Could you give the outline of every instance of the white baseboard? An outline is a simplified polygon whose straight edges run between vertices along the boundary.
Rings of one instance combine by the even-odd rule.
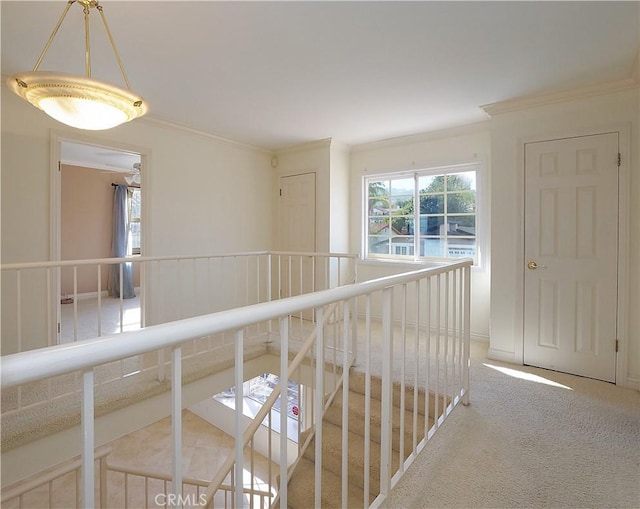
[[[520,364],[522,363],[515,361],[515,352],[511,352],[493,348],[489,348],[487,355],[489,359],[494,360],[511,363]]]
[[[95,291],[93,292],[86,292],[77,294],[77,299],[78,301],[82,300],[97,299],[99,292]],[[108,297],[108,290],[102,290],[100,293],[102,297]],[[135,287],[134,290],[136,296],[140,296],[140,287]],[[67,297],[73,297],[73,294],[65,294],[60,297],[62,298]]]
[[[474,333],[472,330],[470,334],[470,340],[485,343],[490,343],[490,339],[488,335],[480,333]]]
[[[624,383],[624,387],[634,390],[640,391],[640,377],[634,376],[628,376],[625,385]]]

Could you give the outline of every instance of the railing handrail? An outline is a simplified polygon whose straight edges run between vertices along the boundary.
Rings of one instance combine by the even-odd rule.
[[[0,360],[0,384],[6,388],[80,370],[85,370],[121,359],[179,345],[190,340],[230,330],[238,330],[244,327],[308,309],[322,307],[333,302],[347,300],[397,285],[408,283],[423,277],[439,275],[455,269],[471,266],[473,262],[470,258],[437,267],[432,267],[306,294],[176,321],[104,337],[80,341],[72,344],[58,345],[4,356]]]
[[[180,255],[146,256],[135,255],[124,257],[102,258],[90,259],[47,261],[18,263],[0,264],[0,270],[19,270],[28,269],[51,268],[74,266],[94,265],[98,264],[102,265],[133,262],[177,261],[182,260],[195,260],[215,258],[223,258],[244,257],[265,255],[296,256],[310,256],[323,258],[330,257],[338,257],[348,259],[357,259],[359,255],[353,254],[328,252],[324,253],[290,252],[286,251],[257,251],[253,252],[221,253],[216,253],[205,255]]]

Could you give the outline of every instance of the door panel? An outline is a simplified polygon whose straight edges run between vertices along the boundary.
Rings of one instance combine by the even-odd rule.
[[[286,251],[311,253],[316,251],[315,238],[316,206],[315,201],[315,172],[305,174],[283,177],[280,182],[281,186],[280,209],[281,213],[281,250]],[[282,283],[281,296],[286,297],[311,292],[315,287],[313,276],[312,258],[308,256],[304,257],[295,256],[293,257],[282,257],[280,261],[281,279]]]
[[[525,262],[524,301],[524,363],[528,364],[615,382],[617,302],[618,216],[618,133],[596,135],[525,144]]]

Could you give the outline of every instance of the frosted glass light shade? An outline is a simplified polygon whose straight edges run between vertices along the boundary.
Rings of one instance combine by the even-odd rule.
[[[58,121],[75,128],[90,130],[99,130],[111,128],[144,115],[148,109],[146,102],[139,96],[126,89],[81,75],[35,71],[20,73],[9,78],[7,85],[14,92]]]

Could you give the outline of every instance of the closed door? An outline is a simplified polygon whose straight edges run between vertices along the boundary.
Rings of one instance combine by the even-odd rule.
[[[524,306],[524,363],[530,365],[615,382],[617,318],[618,204],[618,132],[525,144],[525,253]]]
[[[316,249],[315,233],[316,227],[315,172],[284,177],[280,178],[280,208],[281,250],[298,253],[313,253]],[[308,256],[282,256],[280,262],[282,287],[280,293],[282,297],[292,296],[310,292],[315,288],[312,259]]]

